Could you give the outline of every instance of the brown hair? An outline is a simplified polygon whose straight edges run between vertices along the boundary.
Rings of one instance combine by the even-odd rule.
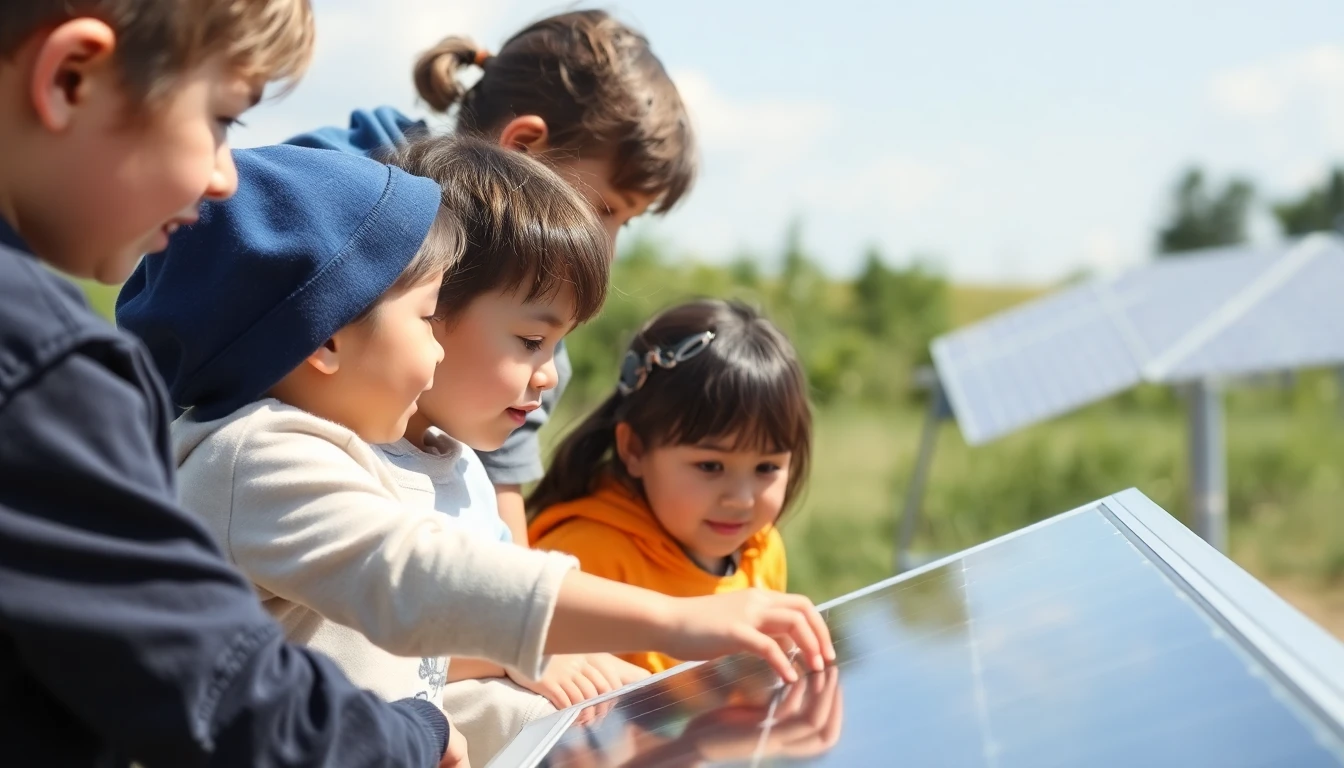
[[[715,336],[701,352],[667,369],[654,367],[640,386],[627,395],[618,390],[564,439],[556,451],[549,469],[526,503],[530,516],[556,505],[592,494],[598,479],[609,472],[634,490],[640,489],[615,453],[615,426],[626,422],[645,447],[699,444],[717,438],[734,437],[734,448],[792,452],[784,505],[786,511],[802,491],[809,472],[812,426],[805,373],[790,342],[771,322],[743,303],[704,299],[674,307],[656,316],[639,331],[629,348],[640,360],[652,350],[667,350],[696,335],[710,330]]]
[[[361,322],[370,319],[382,302],[435,279],[441,280],[457,266],[461,259],[466,241],[466,234],[460,220],[445,207],[441,206],[420,248],[407,266],[380,298],[359,314],[352,322]]]
[[[244,77],[293,84],[306,70],[314,45],[314,20],[309,0],[6,0],[0,3],[0,57],[10,57],[33,33],[81,17],[97,18],[110,25],[117,37],[116,56],[132,98],[137,102],[153,101],[168,91],[178,75],[221,53],[235,70]]]
[[[525,302],[549,298],[568,285],[575,294],[575,323],[585,322],[598,312],[605,300],[610,268],[607,236],[589,204],[551,169],[522,153],[512,152],[483,139],[465,136],[419,138],[384,159],[412,174],[430,178],[441,185],[444,207],[462,223],[463,235],[461,258],[445,279],[439,298],[440,313],[448,320],[465,309],[474,298],[488,292],[522,292]]]
[[[450,36],[422,55],[413,70],[418,94],[432,109],[443,112],[458,103],[457,122],[460,131],[486,136],[497,135],[513,117],[536,114],[547,123],[551,148],[567,152],[612,153],[616,169],[612,182],[617,188],[657,196],[654,212],[668,212],[689,191],[696,173],[694,139],[688,116],[677,89],[643,36],[602,11],[590,10],[560,14],[538,21],[510,38],[496,55],[485,57],[470,38]],[[462,67],[482,65],[484,75],[468,90],[457,79]]]

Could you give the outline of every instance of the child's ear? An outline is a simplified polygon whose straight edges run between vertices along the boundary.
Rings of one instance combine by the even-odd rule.
[[[637,479],[642,477],[642,463],[645,453],[644,447],[641,440],[627,422],[619,422],[615,428],[615,448],[618,457],[625,467],[630,476]]]
[[[38,42],[29,83],[31,103],[39,120],[47,130],[57,132],[67,130],[77,109],[89,101],[91,88],[99,81],[110,84],[119,77],[113,62],[117,36],[110,26],[99,20],[85,17],[72,20],[62,24]]]
[[[499,145],[510,150],[536,155],[542,154],[549,149],[549,129],[544,119],[536,115],[522,115],[511,119],[500,133]]]
[[[306,358],[306,362],[321,373],[329,375],[336,373],[339,369],[339,343],[334,336]]]

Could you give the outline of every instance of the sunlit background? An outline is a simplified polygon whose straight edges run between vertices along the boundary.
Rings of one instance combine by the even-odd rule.
[[[658,309],[693,293],[743,297],[762,305],[790,333],[805,360],[818,407],[818,456],[808,496],[785,521],[792,587],[824,600],[890,574],[895,510],[909,480],[921,421],[921,395],[910,385],[933,337],[1074,280],[1151,261],[1163,251],[1278,237],[1330,226],[1344,210],[1344,176],[1330,177],[1344,158],[1344,11],[1336,0],[1184,0],[885,3],[626,0],[604,6],[646,33],[689,104],[702,147],[702,177],[690,197],[666,219],[637,221],[623,238],[611,299],[600,318],[570,337],[576,375],[557,422],[563,427],[612,390],[619,355],[632,329]],[[967,448],[953,425],[945,426],[915,544],[924,552],[953,551],[1132,485],[1178,516],[1187,515],[1185,425],[1180,398],[1167,389],[1143,388],[980,448]],[[1230,392],[1227,429],[1232,556],[1335,633],[1344,636],[1344,420],[1335,371],[1313,371]],[[255,110],[234,137],[240,147],[273,142],[319,125],[344,123],[351,108],[389,104],[420,117],[409,74],[417,54],[447,34],[469,34],[491,49],[534,18],[571,6],[508,0],[322,0],[318,5],[319,46],[314,69],[292,95]]]
[[[1040,283],[1089,267],[1112,268],[1149,258],[1170,188],[1187,165],[1199,164],[1216,184],[1234,175],[1253,181],[1260,195],[1251,219],[1257,238],[1277,235],[1266,206],[1321,181],[1333,160],[1344,158],[1344,14],[1336,0],[1131,0],[1043,0],[916,3],[668,0],[626,0],[602,5],[646,33],[691,107],[704,151],[704,176],[680,211],[650,227],[677,252],[720,263],[741,252],[777,254],[786,223],[795,215],[805,222],[805,243],[830,275],[854,275],[867,245],[877,244],[892,261],[924,254],[958,281]],[[416,54],[449,33],[469,34],[492,50],[532,19],[572,6],[528,0],[323,0],[318,6],[318,54],[312,72],[290,98],[256,111],[237,135],[239,145],[275,142],[319,124],[343,122],[350,108],[387,103],[419,115],[409,73]]]

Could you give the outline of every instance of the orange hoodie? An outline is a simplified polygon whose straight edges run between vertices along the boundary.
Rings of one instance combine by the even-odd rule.
[[[786,588],[786,562],[783,541],[775,527],[769,525],[744,542],[735,572],[727,577],[715,576],[699,568],[659,524],[644,500],[613,479],[606,479],[592,495],[544,509],[529,525],[529,537],[534,548],[569,553],[578,559],[584,572],[678,597],[702,596],[754,587],[782,591]],[[657,674],[682,662],[660,653],[621,654],[624,660]]]

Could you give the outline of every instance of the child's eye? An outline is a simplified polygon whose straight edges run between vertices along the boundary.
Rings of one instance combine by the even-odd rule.
[[[530,352],[538,352],[542,347],[543,341],[540,339],[535,339],[520,337],[524,347]]]
[[[237,117],[226,117],[222,116],[216,119],[225,132],[227,132],[236,127],[247,127]]]
[[[775,464],[766,462],[768,463],[763,463],[757,466],[757,472],[761,474],[772,474],[780,471],[781,467]]]
[[[697,462],[695,466],[702,471],[707,472],[720,472],[723,468],[722,463],[717,461],[703,461],[701,462]]]

